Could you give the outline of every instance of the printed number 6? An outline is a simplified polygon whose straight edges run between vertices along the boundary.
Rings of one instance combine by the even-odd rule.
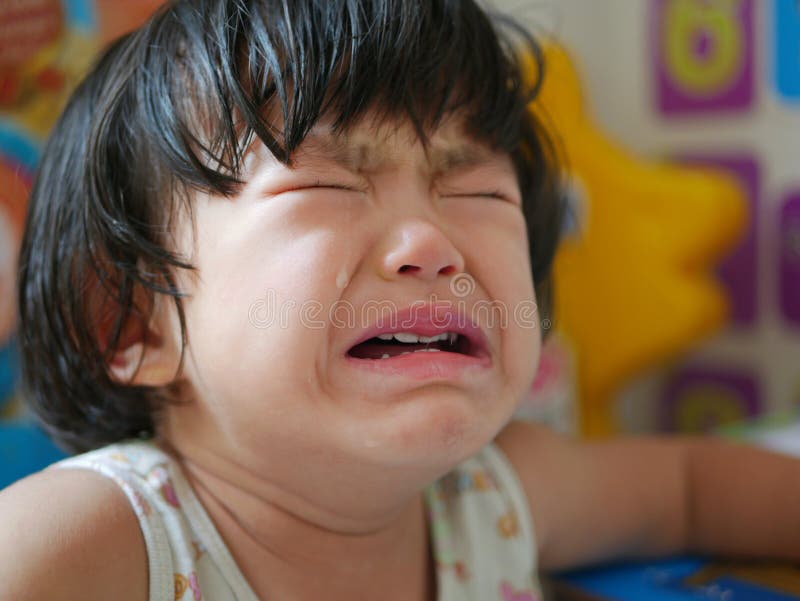
[[[664,40],[666,69],[675,83],[688,94],[701,97],[712,96],[724,91],[727,87],[735,82],[743,65],[744,55],[744,25],[737,17],[742,0],[671,0],[667,5],[665,16],[666,35]]]

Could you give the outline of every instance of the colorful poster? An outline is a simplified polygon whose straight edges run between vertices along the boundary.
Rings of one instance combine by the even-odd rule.
[[[53,0],[17,0],[0,4],[0,375],[4,380],[0,386],[0,416],[11,414],[16,375],[12,335],[16,307],[15,278],[17,257],[28,194],[40,147],[71,88],[87,67],[95,51],[91,22],[84,3]]]
[[[762,400],[758,380],[754,374],[743,371],[736,371],[729,368],[690,366],[684,368],[673,375],[666,385],[661,410],[661,428],[665,431],[698,433],[711,431],[719,426],[735,422],[759,415],[762,408]]]
[[[100,48],[111,39],[136,26],[161,2],[152,0],[121,3],[117,0],[0,0],[0,488],[17,478],[43,466],[61,455],[42,433],[26,420],[17,391],[17,359],[13,337],[16,306],[15,276],[18,252],[29,190],[42,145],[72,90],[90,66]]]
[[[754,97],[754,0],[654,0],[651,14],[655,91],[659,110],[665,117],[723,110],[742,110],[751,107]]]

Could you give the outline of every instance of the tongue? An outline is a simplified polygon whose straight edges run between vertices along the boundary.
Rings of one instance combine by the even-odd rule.
[[[352,348],[349,352],[352,357],[363,359],[381,359],[385,354],[391,357],[398,356],[405,352],[412,352],[424,349],[435,349],[442,350],[440,343],[379,343],[367,341]]]

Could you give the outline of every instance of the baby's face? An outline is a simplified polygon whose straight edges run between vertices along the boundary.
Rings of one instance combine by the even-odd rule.
[[[409,125],[375,128],[365,124],[334,140],[324,125],[314,129],[288,168],[262,150],[248,156],[247,185],[234,200],[202,195],[195,200],[196,232],[182,236],[198,269],[196,278],[183,280],[189,343],[184,374],[195,394],[195,406],[174,412],[171,435],[216,438],[258,463],[266,458],[326,457],[333,465],[352,460],[384,466],[443,469],[472,454],[492,438],[512,414],[534,377],[539,351],[539,332],[519,188],[511,160],[467,138],[451,121],[432,135],[426,152]],[[415,336],[445,338],[414,343]]]

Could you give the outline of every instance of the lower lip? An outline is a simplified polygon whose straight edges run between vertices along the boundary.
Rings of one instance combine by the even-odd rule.
[[[347,355],[348,362],[356,368],[365,369],[385,375],[397,375],[420,380],[433,379],[451,379],[456,378],[466,371],[480,369],[485,369],[491,366],[491,357],[477,357],[456,353],[441,351],[439,352],[415,352],[382,359],[361,359]]]

